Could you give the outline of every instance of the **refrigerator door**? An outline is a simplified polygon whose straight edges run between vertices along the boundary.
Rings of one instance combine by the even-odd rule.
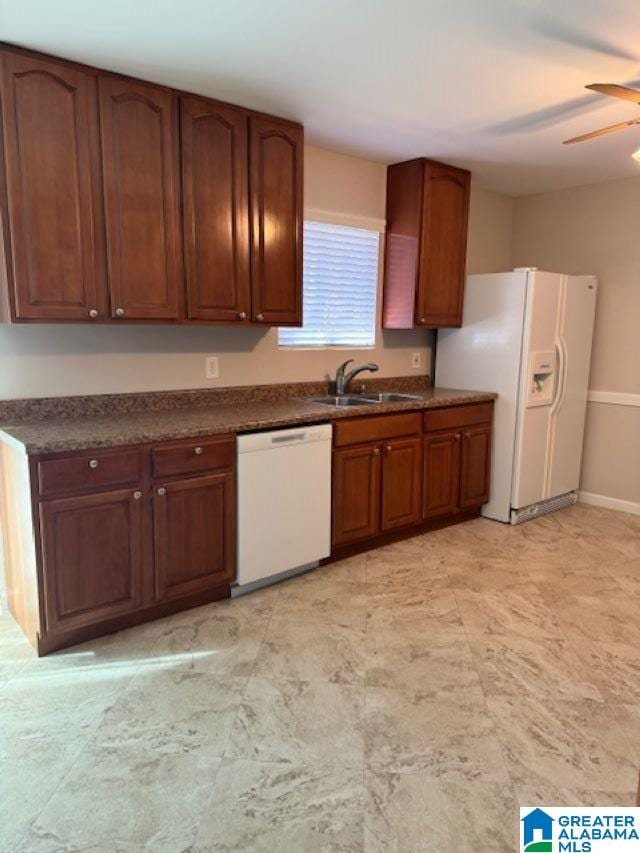
[[[552,409],[548,449],[546,463],[545,498],[554,497],[578,489],[580,474],[593,332],[597,289],[597,280],[595,276],[563,276],[558,341],[562,364],[562,370],[556,402]]]
[[[491,479],[491,500],[483,508],[483,515],[508,523],[510,516],[511,489],[517,407],[519,388],[523,326],[528,274],[525,270],[508,273],[473,275],[467,277],[464,298],[463,325],[460,329],[440,330],[438,334],[435,383],[440,387],[474,390],[496,391],[499,396],[495,403]]]
[[[551,424],[551,412],[558,393],[559,385],[558,378],[562,354],[559,348],[560,324],[560,303],[562,275],[532,270],[528,275],[527,297],[525,314],[523,356],[520,366],[520,391],[517,410],[517,421],[511,504],[513,508],[521,508],[540,501],[545,497],[548,447]],[[547,390],[552,389],[543,399],[535,391],[538,382]],[[546,378],[535,370],[550,361]]]

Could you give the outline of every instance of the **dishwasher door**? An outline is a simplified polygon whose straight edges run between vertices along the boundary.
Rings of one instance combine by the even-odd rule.
[[[239,587],[262,585],[267,580],[291,573],[298,568],[308,567],[331,553],[331,425],[327,424],[238,436],[238,566],[237,583]]]

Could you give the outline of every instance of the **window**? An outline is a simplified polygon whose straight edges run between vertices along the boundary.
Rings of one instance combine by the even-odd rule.
[[[303,326],[299,328],[279,328],[279,346],[305,347],[338,346],[366,347],[375,345],[376,303],[378,268],[378,231],[314,221],[304,221],[303,293]]]

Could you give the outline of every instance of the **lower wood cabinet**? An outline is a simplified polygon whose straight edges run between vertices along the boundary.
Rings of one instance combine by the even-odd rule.
[[[143,572],[143,510],[142,493],[138,490],[126,489],[47,501],[40,505],[46,631],[68,631],[128,613],[142,606]]]
[[[389,530],[417,523],[421,517],[421,441],[419,437],[388,441],[383,447],[381,530]]]
[[[0,442],[0,460],[12,501],[6,553],[8,597],[11,611],[41,654],[192,606],[228,597],[236,571],[236,538],[235,435],[225,435],[93,451],[28,456]]]
[[[153,503],[155,566],[155,594],[157,600],[166,600],[222,586],[235,577],[235,485],[232,471],[208,475],[174,481],[154,488]]]
[[[423,519],[431,519],[478,507],[489,501],[492,426],[487,424],[467,429],[441,432],[425,437],[424,446]]]
[[[403,438],[390,437],[383,441],[373,442],[352,447],[339,447],[334,450],[333,463],[333,545],[339,546],[372,538],[385,531],[403,527],[419,522],[421,517],[421,438],[417,435]],[[369,424],[363,419],[338,425],[341,429],[336,429],[336,442],[343,443],[388,435],[392,436],[398,432],[415,430],[420,422],[403,415],[372,418]]]
[[[365,446],[335,450],[333,460],[333,532],[332,539],[334,546],[372,537],[379,531],[380,485],[381,481],[380,446]]]

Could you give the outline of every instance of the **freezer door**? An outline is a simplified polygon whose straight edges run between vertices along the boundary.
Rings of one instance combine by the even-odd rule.
[[[577,489],[579,485],[588,387],[597,289],[597,279],[593,276],[564,276],[560,317],[559,346],[561,369],[556,403],[552,409],[546,471],[545,498],[557,496]]]
[[[545,496],[547,458],[550,427],[550,415],[558,386],[558,345],[560,313],[560,300],[562,275],[533,270],[528,275],[527,298],[525,315],[523,357],[520,365],[521,377],[518,405],[511,505],[516,509],[541,501]],[[553,391],[542,405],[530,392],[535,367],[541,354],[554,354],[553,377]]]

